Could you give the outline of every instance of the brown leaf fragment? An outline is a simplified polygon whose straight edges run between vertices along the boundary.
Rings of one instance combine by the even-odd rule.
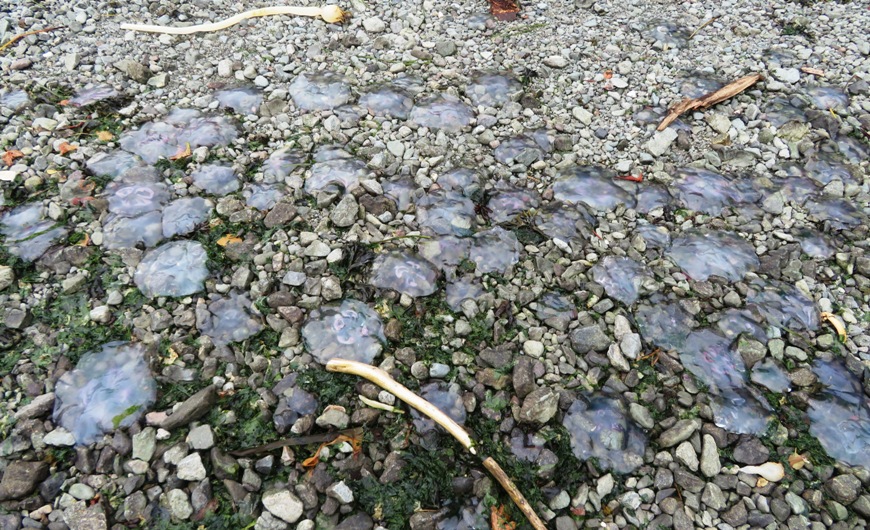
[[[762,79],[761,74],[753,74],[741,78],[717,90],[697,98],[693,98],[685,99],[673,106],[665,117],[660,123],[657,128],[659,132],[666,128],[681,115],[691,110],[706,108],[731,98],[741,93]]]
[[[800,70],[805,73],[821,77],[825,77],[825,72],[822,70],[816,68],[808,67],[804,67],[800,68]]]
[[[170,160],[178,160],[186,158],[192,156],[192,151],[189,143],[186,144],[184,149],[179,148],[179,151],[174,155],[168,158]]]
[[[519,11],[519,6],[516,0],[490,0],[491,10],[491,14],[500,21],[512,21],[516,19]]]
[[[24,156],[23,152],[19,150],[8,150],[3,154],[2,158],[6,166],[12,166],[15,160]]]
[[[64,141],[58,145],[58,149],[59,153],[63,156],[70,152],[77,150],[78,146],[70,144]]]
[[[97,139],[101,141],[108,141],[113,140],[114,136],[111,132],[107,131],[97,131],[96,134]]]
[[[217,245],[224,247],[231,244],[241,243],[243,240],[235,235],[227,234],[217,240]]]

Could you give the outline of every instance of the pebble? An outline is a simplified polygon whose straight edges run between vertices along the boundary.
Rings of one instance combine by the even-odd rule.
[[[206,470],[203,464],[200,453],[194,452],[185,457],[180,461],[178,463],[176,473],[179,479],[189,481],[200,481],[206,478]]]
[[[263,506],[273,515],[288,523],[295,523],[302,516],[304,507],[301,501],[292,493],[284,489],[270,490],[264,493],[262,499]]]

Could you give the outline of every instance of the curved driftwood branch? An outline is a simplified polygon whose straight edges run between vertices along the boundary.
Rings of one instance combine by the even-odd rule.
[[[329,371],[356,375],[371,381],[430,418],[440,425],[455,438],[471,453],[477,455],[473,442],[467,431],[435,406],[397,382],[386,372],[373,366],[359,362],[341,359],[333,359],[328,362],[325,368]],[[522,512],[535,530],[546,530],[546,526],[513,482],[494,459],[490,457],[481,457],[484,466],[491,473],[507,492],[513,501]]]
[[[252,10],[240,13],[219,22],[183,27],[173,27],[154,25],[132,24],[122,24],[120,29],[146,32],[179,35],[186,35],[201,32],[212,32],[225,29],[247,19],[266,16],[283,15],[294,15],[318,17],[329,23],[338,23],[345,20],[348,14],[337,6],[332,4],[316,7],[276,6]]]
[[[657,131],[662,131],[683,114],[691,110],[706,108],[735,96],[739,94],[762,79],[761,74],[753,74],[741,78],[728,84],[721,88],[697,98],[684,99],[679,103],[670,108],[667,114],[657,127]]]

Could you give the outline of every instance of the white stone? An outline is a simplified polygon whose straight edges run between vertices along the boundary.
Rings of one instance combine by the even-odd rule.
[[[272,490],[266,492],[262,498],[263,506],[271,513],[275,516],[289,523],[294,523],[302,516],[303,510],[303,504],[294,494],[287,490]]]
[[[89,317],[91,321],[104,324],[111,321],[112,316],[110,307],[106,305],[102,305],[96,307],[89,312]]]
[[[672,128],[668,128],[664,130],[656,132],[653,137],[646,145],[646,149],[654,156],[660,156],[666,152],[669,148],[678,135],[676,131]]]
[[[693,446],[690,442],[684,441],[679,445],[675,451],[676,458],[692,471],[697,471],[699,466],[698,458]]]
[[[778,68],[773,71],[773,76],[780,81],[791,84],[797,83],[800,79],[800,71],[795,68]]]
[[[566,67],[568,63],[566,58],[560,55],[553,55],[544,59],[543,62],[546,66],[553,68],[561,69]]]
[[[379,33],[385,31],[386,27],[386,23],[378,17],[369,17],[363,21],[363,26],[367,32],[374,33]]]
[[[342,504],[348,504],[353,502],[354,498],[353,491],[346,485],[344,481],[340,481],[331,485],[326,492],[327,496],[334,498]]]
[[[206,478],[207,473],[205,468],[203,465],[200,454],[198,452],[194,452],[178,462],[177,469],[177,475],[179,479],[189,481],[200,481]]]
[[[543,354],[545,349],[544,344],[539,341],[529,340],[524,342],[523,347],[524,352],[528,355],[536,358],[540,358]]]
[[[62,427],[57,427],[43,438],[44,443],[51,446],[70,446],[74,445],[76,441],[74,435]]]

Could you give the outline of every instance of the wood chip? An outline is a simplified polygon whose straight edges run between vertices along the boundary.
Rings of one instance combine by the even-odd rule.
[[[805,73],[821,77],[825,77],[825,75],[824,71],[816,68],[808,67],[802,67],[800,70]]]
[[[682,101],[671,108],[668,113],[658,126],[657,130],[662,131],[680,116],[688,111],[706,108],[731,98],[741,93],[762,79],[761,74],[753,74],[741,78],[713,92],[704,95],[698,98],[690,98]]]
[[[512,21],[516,19],[519,11],[519,4],[514,0],[490,0],[491,10],[492,15],[499,20],[504,21]]]

